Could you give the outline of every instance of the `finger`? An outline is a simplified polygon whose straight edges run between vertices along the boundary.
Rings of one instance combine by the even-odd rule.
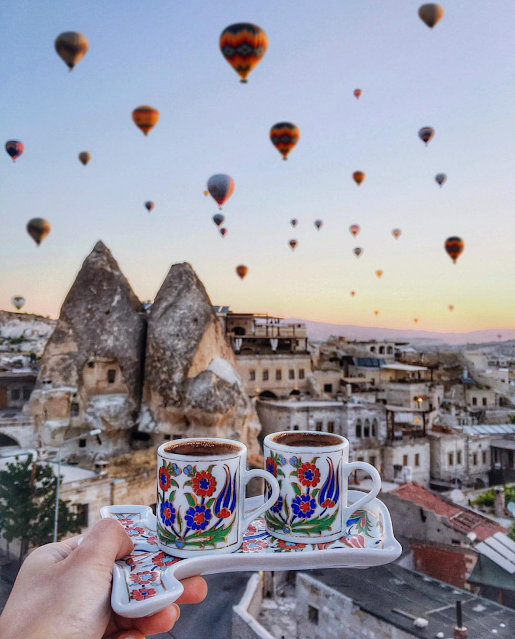
[[[47,544],[35,550],[30,556],[28,561],[31,569],[36,569],[53,564],[63,560],[70,555],[77,546],[80,535],[59,542]]]
[[[184,591],[180,598],[176,602],[180,604],[194,604],[199,603],[205,599],[208,590],[206,581],[201,576],[195,576],[181,581],[184,587]]]
[[[151,616],[137,619],[130,619],[117,616],[116,623],[119,628],[127,628],[126,632],[130,632],[129,628],[135,628],[145,635],[149,635],[167,632],[171,629],[180,616],[180,610],[178,605],[174,603]]]
[[[140,631],[136,630],[131,630],[127,631],[120,632],[106,636],[105,639],[145,639],[145,637]]]
[[[85,536],[82,542],[76,549],[72,556],[74,561],[83,561],[89,564],[112,569],[112,565],[114,561],[130,554],[134,547],[132,542],[126,533],[122,525],[114,519],[106,518],[97,522]]]

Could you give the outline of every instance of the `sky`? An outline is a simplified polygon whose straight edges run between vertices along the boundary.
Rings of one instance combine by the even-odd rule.
[[[254,311],[327,322],[398,328],[415,328],[448,332],[515,327],[514,192],[515,156],[513,152],[515,58],[513,54],[515,4],[501,0],[473,3],[468,0],[442,0],[444,19],[431,31],[417,16],[420,0],[322,0],[248,0],[98,1],[79,2],[8,0],[0,6],[0,140],[22,139],[26,152],[14,165],[6,153],[0,159],[0,309],[9,309],[12,295],[22,295],[28,300],[23,310],[55,317],[81,264],[99,238],[108,245],[141,301],[154,298],[172,262],[190,261],[215,304],[230,305],[234,311]],[[268,34],[268,51],[245,85],[221,55],[218,42],[222,29],[236,22],[254,22]],[[225,172],[235,179],[235,192],[224,207],[228,235],[222,239],[211,219],[219,206],[203,194],[208,177]],[[71,74],[54,49],[54,39],[63,31],[78,31],[88,37],[90,49]],[[272,124],[287,120],[299,126],[301,139],[285,163],[268,138]],[[131,121],[132,109],[146,103],[160,110],[160,121],[146,138]],[[24,230],[28,219],[44,216],[53,225],[51,235],[38,248]],[[442,247],[445,239],[453,234],[465,239],[465,251],[454,266]],[[417,136],[421,126],[433,126],[436,135],[427,148]],[[243,282],[234,274],[237,264],[246,264],[250,271]],[[448,182],[441,190],[433,179],[436,173],[447,172]],[[356,169],[367,173],[359,189],[351,176]],[[85,168],[76,157],[84,149],[92,154]],[[355,240],[347,229],[355,222],[362,228]],[[359,261],[351,252],[357,244],[365,249]],[[295,253],[287,245],[292,237],[300,241]],[[148,214],[144,201],[153,199],[156,208]],[[403,229],[398,241],[390,233],[394,226]],[[325,222],[320,232],[312,224],[317,217]],[[356,87],[364,92],[358,101],[352,93]],[[300,221],[294,230],[288,222],[293,216]],[[375,275],[376,268],[385,271],[380,281]]]

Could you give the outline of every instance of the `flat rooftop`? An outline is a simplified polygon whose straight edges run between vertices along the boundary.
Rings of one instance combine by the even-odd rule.
[[[293,400],[272,400],[258,399],[260,403],[295,409],[298,408],[321,408],[336,407],[343,408],[343,402],[339,401],[310,400],[303,400],[299,401]]]

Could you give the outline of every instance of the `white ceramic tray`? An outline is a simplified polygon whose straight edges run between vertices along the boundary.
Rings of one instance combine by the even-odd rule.
[[[159,550],[156,539],[156,518],[149,507],[138,505],[109,506],[101,509],[101,516],[115,518],[124,526],[135,546],[131,555],[115,563],[111,602],[113,610],[121,616],[132,618],[152,615],[177,600],[184,590],[179,580],[196,575],[240,571],[275,570],[302,570],[325,567],[366,568],[390,563],[400,556],[402,548],[394,536],[388,508],[379,500],[374,498],[365,509],[357,510],[347,522],[345,534],[337,541],[315,544],[296,544],[275,539],[266,533],[263,519],[257,519],[252,522],[245,533],[242,547],[235,553],[184,559],[174,557]],[[262,502],[262,496],[246,499],[246,513],[255,510]],[[349,503],[357,501],[364,493],[351,489],[348,494]]]

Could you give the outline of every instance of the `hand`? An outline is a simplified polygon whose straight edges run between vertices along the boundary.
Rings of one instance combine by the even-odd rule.
[[[10,639],[145,639],[145,635],[167,632],[179,618],[180,608],[174,604],[150,617],[138,619],[127,619],[114,614],[110,605],[113,562],[131,553],[134,545],[121,526],[115,519],[103,519],[95,524],[78,546],[78,536],[58,543],[45,545],[34,551],[22,565],[10,596],[0,619],[0,638]],[[207,594],[207,586],[201,576],[183,580],[184,592],[177,603],[199,603]]]

